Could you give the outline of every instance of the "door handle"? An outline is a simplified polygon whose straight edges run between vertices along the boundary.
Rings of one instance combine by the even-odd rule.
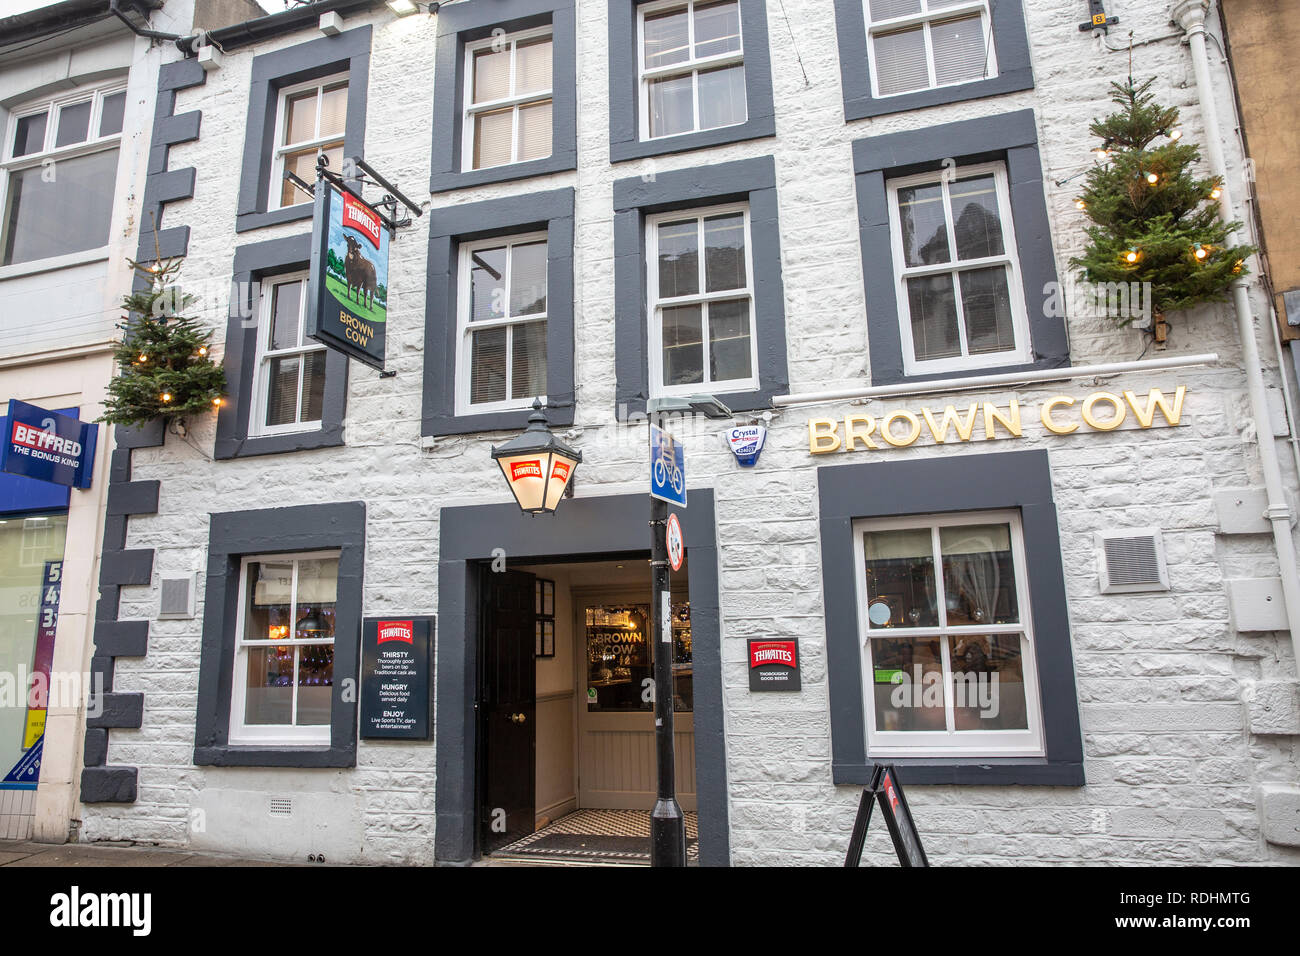
[[[526,715],[523,713],[517,713],[510,715],[508,719],[517,724],[522,724],[526,722]]]

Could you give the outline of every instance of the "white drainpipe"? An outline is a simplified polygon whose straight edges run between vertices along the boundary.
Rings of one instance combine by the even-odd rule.
[[[1265,517],[1271,522],[1279,566],[1286,613],[1297,664],[1300,669],[1300,576],[1291,528],[1291,511],[1286,498],[1269,412],[1247,280],[1233,282],[1232,292],[1242,350],[1242,357],[1268,501]],[[1181,0],[1172,6],[1171,15],[1174,22],[1186,32],[1206,131],[1205,145],[1212,171],[1221,183],[1220,214],[1228,223],[1236,219],[1232,202],[1206,42],[1205,23],[1209,0]],[[1228,241],[1235,245],[1242,241],[1235,233]]]

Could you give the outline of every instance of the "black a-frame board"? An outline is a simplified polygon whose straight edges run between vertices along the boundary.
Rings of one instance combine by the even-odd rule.
[[[879,804],[901,865],[905,867],[928,867],[929,863],[894,767],[890,765],[877,764],[874,769],[870,785],[863,790],[844,866],[858,868],[875,801]]]

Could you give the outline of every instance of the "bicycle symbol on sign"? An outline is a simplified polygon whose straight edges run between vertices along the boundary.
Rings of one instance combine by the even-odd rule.
[[[684,476],[681,469],[677,466],[674,453],[675,443],[669,439],[662,442],[659,446],[659,456],[653,464],[654,483],[660,487],[670,484],[675,494],[681,495],[684,485]]]

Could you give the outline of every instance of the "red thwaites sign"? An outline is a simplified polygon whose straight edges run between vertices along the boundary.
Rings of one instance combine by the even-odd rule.
[[[780,640],[768,640],[750,639],[748,643],[751,691],[796,691],[801,689],[801,673],[799,665],[798,639]]]
[[[413,621],[378,621],[377,643],[381,644],[390,641],[401,641],[411,645],[414,637]]]
[[[349,227],[362,233],[372,244],[377,250],[380,246],[381,238],[380,231],[381,225],[378,215],[368,206],[349,194],[343,193],[342,223],[344,227]]]

